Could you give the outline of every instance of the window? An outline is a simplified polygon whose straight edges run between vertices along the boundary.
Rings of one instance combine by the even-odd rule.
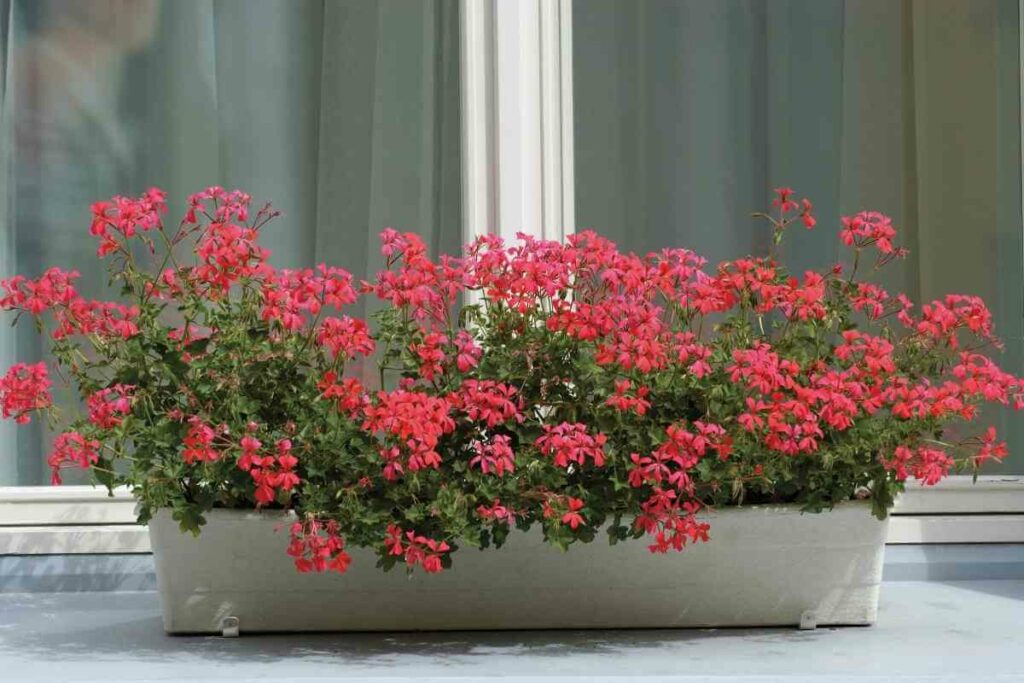
[[[246,189],[258,200],[272,200],[284,214],[264,236],[276,265],[295,268],[326,260],[364,277],[378,268],[377,233],[387,225],[421,232],[436,251],[457,252],[462,241],[459,46],[458,0],[405,1],[271,2],[188,0],[14,0],[1,20],[3,104],[0,190],[0,273],[35,275],[48,266],[80,267],[82,294],[99,298],[113,297],[93,256],[96,246],[88,231],[90,202],[117,194],[139,193],[153,184],[169,191],[171,207],[182,206],[186,195],[211,183]],[[49,436],[34,424],[21,427],[0,423],[0,485],[46,484],[49,478],[44,463]],[[0,365],[41,360],[46,352],[27,320],[11,331],[5,318],[0,337]]]
[[[989,304],[1006,347],[1001,364],[1016,375],[1024,374],[1024,252],[1021,206],[1020,26],[1017,0],[926,0],[900,3],[881,0],[669,1],[600,0],[573,4],[576,225],[596,228],[629,249],[643,252],[671,245],[691,248],[714,261],[767,250],[770,234],[749,214],[766,206],[771,187],[789,184],[816,203],[817,230],[791,236],[783,259],[792,271],[827,267],[845,255],[837,238],[838,216],[873,208],[892,216],[911,255],[888,273],[887,287],[923,303],[950,293],[977,294]],[[1024,424],[1007,410],[989,413],[1012,453],[994,472],[1024,474]]]
[[[821,223],[783,255],[791,269],[831,263],[840,254],[828,218],[872,207],[893,215],[913,253],[887,284],[920,300],[959,290],[982,295],[992,307],[1007,347],[1003,366],[1024,375],[1024,224],[1021,217],[1020,22],[1018,0],[647,0],[331,0],[77,0],[10,0],[0,21],[0,189],[0,274],[31,273],[48,264],[90,263],[95,246],[86,229],[91,200],[156,184],[169,189],[173,203],[204,183],[243,187],[286,212],[269,238],[279,265],[336,262],[360,276],[376,269],[375,233],[387,225],[422,231],[436,252],[454,252],[466,234],[529,232],[554,239],[576,227],[594,229],[639,252],[670,244],[692,247],[713,260],[765,249],[766,241],[748,214],[764,206],[771,186],[786,183],[815,200]],[[1015,481],[953,482],[927,501],[906,496],[910,513],[1024,513],[1024,477]],[[26,513],[0,519],[0,525],[130,522],[129,505],[70,508],[71,494],[96,502],[88,491],[24,491]],[[1024,539],[1019,515],[961,517],[944,514],[899,531],[905,541],[1004,541]],[[0,485],[45,483],[46,434],[0,422]],[[42,349],[27,329],[11,331],[0,326],[0,364],[39,359]],[[1024,474],[1024,424],[993,414],[1014,455],[995,472]],[[77,537],[61,545],[42,543],[30,552],[132,548],[127,542],[91,545]],[[83,270],[87,293],[103,296],[103,281]],[[1002,535],[979,538],[981,526]]]

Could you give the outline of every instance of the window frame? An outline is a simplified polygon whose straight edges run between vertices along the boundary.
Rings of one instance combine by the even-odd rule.
[[[146,527],[136,524],[135,500],[127,489],[119,488],[111,496],[104,488],[87,486],[50,487],[46,486],[0,487],[0,555],[103,554],[123,554],[146,553],[151,551]],[[952,476],[931,488],[913,484],[897,500],[889,527],[888,544],[1024,543],[1024,476],[986,475],[973,482],[971,476]]]

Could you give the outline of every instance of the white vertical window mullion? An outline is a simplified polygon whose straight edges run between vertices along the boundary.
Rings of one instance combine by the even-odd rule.
[[[463,162],[462,166],[463,236],[465,242],[470,242],[480,236],[495,233],[497,228],[497,200],[493,89],[494,85],[494,8],[491,0],[463,0],[460,15],[461,30],[460,45],[462,108],[462,136]]]
[[[574,230],[573,124],[572,119],[572,29],[571,0],[553,0],[541,4],[540,29],[541,108],[542,112],[541,138],[543,182],[543,218],[546,238],[560,239]]]
[[[575,213],[574,116],[573,45],[573,28],[572,0],[558,0],[559,10],[559,23],[557,35],[560,84],[558,99],[560,110],[557,123],[561,133],[559,150],[561,163],[560,171],[561,189],[561,215],[563,237],[575,231]]]
[[[494,233],[510,240],[520,231],[541,238],[559,240],[572,231],[574,212],[572,148],[571,0],[463,0],[463,45],[465,233],[468,238]]]
[[[541,113],[540,4],[538,0],[521,0],[516,2],[497,2],[495,6],[496,80],[496,119],[499,235],[509,238],[520,232],[544,238],[543,211],[543,166]]]

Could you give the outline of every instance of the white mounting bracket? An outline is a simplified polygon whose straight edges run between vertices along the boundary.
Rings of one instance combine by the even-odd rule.
[[[813,630],[817,628],[818,617],[816,612],[812,610],[806,610],[800,615],[799,628],[801,630]]]
[[[239,619],[234,616],[229,616],[222,619],[221,624],[221,636],[227,638],[235,638],[239,637],[240,631],[239,629],[240,625]]]

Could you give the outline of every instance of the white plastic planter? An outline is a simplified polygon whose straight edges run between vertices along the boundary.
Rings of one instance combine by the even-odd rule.
[[[331,630],[344,631],[581,628],[869,625],[876,619],[886,525],[872,517],[867,503],[847,503],[823,514],[803,514],[791,507],[754,507],[722,509],[709,514],[711,541],[664,555],[650,554],[642,538],[610,546],[604,533],[591,544],[574,544],[566,554],[545,544],[538,527],[527,533],[513,532],[504,548],[481,551],[464,546],[453,556],[453,567],[437,575],[407,574],[401,566],[386,574],[377,569],[373,553],[352,547],[353,562],[346,574],[298,574],[285,550],[291,516],[283,512],[212,511],[199,537],[181,533],[166,511],[149,523],[166,632],[177,634]]]

